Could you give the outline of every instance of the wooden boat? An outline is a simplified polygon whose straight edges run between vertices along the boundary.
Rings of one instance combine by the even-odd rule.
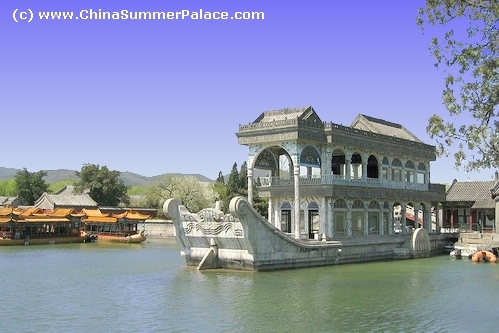
[[[85,226],[91,241],[102,241],[118,243],[139,243],[143,242],[147,239],[147,235],[145,233],[145,226],[144,221],[150,216],[141,214],[132,210],[131,209],[120,214],[111,214],[103,213],[98,209],[83,209],[82,212],[85,216],[82,221]],[[142,223],[142,228],[138,228],[140,223]]]
[[[101,233],[98,234],[96,233],[89,235],[90,239],[94,239],[96,241],[101,241],[119,243],[140,243],[144,242],[147,238],[145,232],[145,228],[142,228],[138,233],[132,234],[117,235]]]
[[[476,252],[475,252],[472,257],[471,260],[474,262],[486,262],[495,263],[497,262],[497,258],[495,254],[491,251],[485,250],[480,250]]]
[[[12,235],[9,233],[4,232],[0,238],[0,246],[21,245],[38,245],[59,244],[80,243],[85,242],[89,235],[85,232],[79,232],[76,229],[74,234],[64,235],[44,234],[38,235],[34,234],[30,235],[23,235],[15,233]]]
[[[50,244],[79,243],[84,242],[88,236],[81,228],[80,215],[72,209],[59,208],[49,214],[40,209],[35,207],[30,207],[25,209],[9,207],[0,208],[0,245],[33,245]]]

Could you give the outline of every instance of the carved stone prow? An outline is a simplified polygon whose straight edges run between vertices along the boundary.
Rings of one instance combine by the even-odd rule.
[[[174,233],[178,246],[179,244],[180,250],[182,255],[185,255],[185,250],[189,249],[184,242],[181,233],[182,228],[181,227],[182,222],[182,218],[180,214],[180,207],[186,208],[180,204],[180,200],[173,198],[170,199],[166,200],[163,206],[163,212],[166,217],[171,219],[173,223],[174,227]]]

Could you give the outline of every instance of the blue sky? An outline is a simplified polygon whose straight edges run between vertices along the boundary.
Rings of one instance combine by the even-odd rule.
[[[238,145],[236,135],[239,124],[246,124],[256,119],[263,111],[312,105],[322,120],[347,125],[360,113],[401,124],[426,143],[435,144],[425,131],[429,117],[435,113],[448,117],[441,98],[445,72],[436,69],[428,48],[431,38],[439,30],[421,31],[415,22],[418,8],[424,5],[424,1],[263,1],[259,0],[123,1],[113,3],[101,1],[3,1],[0,5],[0,22],[3,65],[0,70],[0,104],[3,145],[0,166],[30,170],[80,169],[84,163],[107,165],[110,169],[150,176],[166,173],[196,173],[215,180],[219,172],[229,173],[234,161],[240,166],[247,158],[247,147]],[[89,20],[41,20],[36,18],[38,11],[74,11],[91,10],[108,11],[227,11],[231,16],[237,11],[264,11],[264,20]],[[494,170],[471,173],[455,170],[453,158],[440,158],[431,164],[431,181],[435,183],[451,183],[454,178],[461,180],[491,180]],[[30,8],[35,17],[31,22],[13,20],[13,13],[17,9],[16,16]]]

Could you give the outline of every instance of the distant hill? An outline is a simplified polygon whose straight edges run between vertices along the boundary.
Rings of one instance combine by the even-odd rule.
[[[126,171],[127,172],[121,172],[120,178],[124,181],[125,185],[129,186],[140,185],[146,185],[155,181],[167,175],[165,174],[149,177],[141,175]],[[77,180],[79,179],[75,176],[75,170],[60,169],[58,170],[45,170],[48,174],[43,178],[49,183],[55,183],[62,180],[66,181]],[[13,179],[18,171],[22,169],[18,169],[10,168],[0,167],[0,180],[4,180]],[[199,181],[204,182],[212,182],[212,180],[204,176],[197,174],[185,174],[175,173],[172,175],[183,176],[191,176],[196,177]]]
[[[0,180],[9,179],[14,178],[16,173],[20,170],[17,169],[0,167]]]

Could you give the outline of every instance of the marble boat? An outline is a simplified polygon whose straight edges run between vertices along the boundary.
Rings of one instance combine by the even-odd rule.
[[[226,214],[216,209],[210,208],[204,209],[197,213],[191,213],[176,199],[170,199],[165,202],[163,208],[165,216],[172,219],[175,229],[175,237],[181,253],[188,266],[194,266],[198,269],[228,269],[254,271],[264,271],[370,261],[377,260],[418,258],[431,256],[433,243],[426,229],[418,228],[412,235],[397,235],[328,241],[307,239],[299,240],[273,226],[260,216],[245,197],[234,197],[230,203],[230,214]]]

